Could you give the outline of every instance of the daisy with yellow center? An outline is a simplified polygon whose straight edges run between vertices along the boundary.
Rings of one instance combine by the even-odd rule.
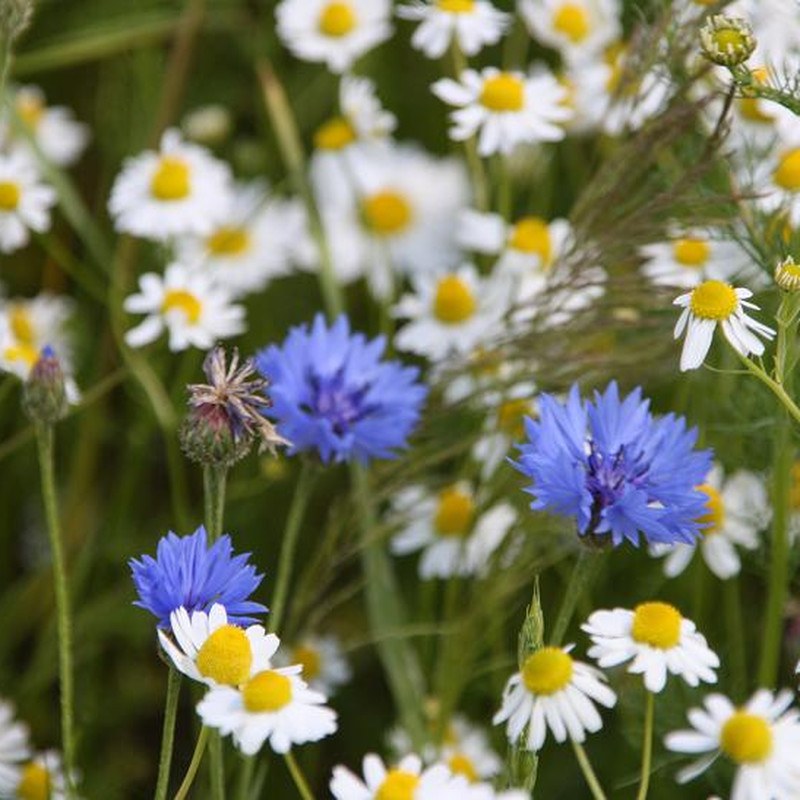
[[[705,359],[711,346],[714,332],[719,324],[728,343],[743,357],[753,354],[760,357],[764,351],[764,345],[757,335],[769,340],[774,339],[775,331],[746,314],[745,308],[758,310],[758,306],[748,301],[753,293],[747,289],[734,287],[720,280],[710,279],[702,282],[690,292],[678,297],[673,303],[683,309],[675,327],[674,336],[677,340],[686,332],[679,368],[683,371],[699,368]]]
[[[702,774],[720,755],[734,765],[736,772],[730,796],[736,800],[762,800],[766,798],[789,798],[800,796],[800,768],[797,763],[797,754],[800,747],[800,714],[792,705],[792,692],[783,691],[776,694],[762,688],[754,694],[744,706],[736,707],[727,697],[715,693],[706,697],[702,708],[692,708],[689,713],[691,728],[670,733],[665,738],[666,747],[675,752],[695,755],[702,754],[701,758],[678,773],[678,783],[685,783]]]
[[[51,209],[56,201],[55,190],[41,182],[33,162],[18,149],[6,155],[0,154],[0,253],[11,253],[27,245],[30,240],[31,231],[42,233],[50,229],[51,222]]]
[[[279,651],[275,662],[281,666],[293,664],[298,664],[302,666],[301,676],[312,689],[330,697],[351,680],[352,672],[343,652],[338,638],[330,634],[323,635],[307,635],[290,649]]]
[[[451,720],[439,754],[439,761],[447,765],[453,774],[464,776],[470,784],[475,785],[482,781],[491,781],[502,770],[502,761],[491,745],[488,735],[484,729],[458,714]]]
[[[500,710],[493,717],[494,724],[506,723],[509,742],[532,751],[539,751],[544,744],[548,728],[557,742],[564,742],[568,738],[577,743],[584,742],[587,732],[594,733],[601,729],[602,721],[594,704],[598,703],[609,709],[616,703],[616,695],[606,684],[604,675],[598,670],[574,659],[570,654],[571,647],[543,647],[529,656],[522,665],[521,670],[510,678],[505,689]]]
[[[31,749],[29,739],[29,732],[27,726],[16,720],[15,708],[9,703],[0,698],[0,797],[13,797],[22,776],[22,771],[31,758]]]
[[[573,114],[565,103],[567,92],[551,73],[541,72],[529,76],[518,72],[503,71],[490,67],[478,72],[470,69],[463,71],[458,80],[442,79],[433,84],[432,90],[439,99],[457,109],[450,116],[453,125],[449,133],[454,141],[465,141],[477,135],[479,155],[486,156],[496,153],[509,154],[517,145],[559,141],[565,136],[563,125]]]
[[[800,224],[800,134],[797,128],[795,115],[786,114],[779,108],[775,129],[776,136],[767,141],[768,148],[757,162],[752,176],[745,174],[742,180],[747,182],[755,197],[758,207],[766,213],[779,215],[786,224],[796,227]]]
[[[696,629],[694,623],[683,617],[674,606],[658,601],[640,603],[633,611],[621,608],[595,611],[581,628],[592,638],[593,645],[587,653],[603,668],[614,667],[629,661],[628,672],[642,675],[646,689],[653,693],[660,693],[665,687],[668,673],[682,677],[685,682],[694,687],[701,682],[716,683],[716,670],[720,663],[716,654],[709,648],[705,639]]]
[[[66,783],[61,755],[57,752],[52,750],[36,754],[30,761],[20,766],[15,780],[16,786],[10,791],[3,788],[5,782],[0,774],[0,795],[18,800],[67,800]]]

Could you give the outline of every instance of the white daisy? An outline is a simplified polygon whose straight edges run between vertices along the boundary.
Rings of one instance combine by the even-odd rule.
[[[398,493],[393,506],[395,512],[404,522],[404,528],[391,540],[391,551],[398,556],[422,550],[418,569],[421,579],[442,578],[480,574],[488,568],[490,558],[503,541],[516,520],[516,512],[508,503],[500,503],[478,513],[478,501],[471,486],[464,482],[446,488],[435,495],[420,487],[410,487]]]
[[[786,214],[789,221],[795,227],[800,226],[800,127],[795,116],[790,127],[784,127],[786,134],[782,136],[780,146],[775,147],[756,167],[753,190],[759,198],[756,202],[761,209],[767,213],[782,212]]]
[[[501,772],[503,761],[491,746],[488,735],[483,728],[471,723],[464,716],[455,716],[447,727],[438,759],[446,765],[454,776],[462,775],[472,784],[477,785],[479,781],[490,780]]]
[[[644,684],[648,691],[658,693],[665,687],[668,673],[682,677],[689,685],[695,687],[701,682],[714,683],[718,680],[714,670],[719,667],[719,658],[708,646],[705,638],[697,631],[694,623],[683,617],[677,609],[663,602],[654,601],[638,604],[634,610],[620,609],[594,611],[582,628],[591,638],[594,644],[587,653],[602,668],[610,668],[632,660],[627,672],[643,675]]]
[[[147,314],[144,321],[126,333],[126,342],[133,347],[141,347],[158,339],[166,329],[169,335],[169,346],[172,351],[180,351],[192,346],[207,350],[218,340],[237,335],[245,330],[244,307],[231,303],[228,292],[217,285],[212,276],[195,267],[191,268],[177,262],[168,266],[163,277],[155,273],[148,273],[139,277],[139,292],[126,298],[123,308],[131,314]]]
[[[394,316],[409,320],[395,337],[395,344],[398,349],[426,356],[435,362],[455,353],[467,354],[479,346],[487,346],[502,330],[501,322],[508,308],[509,298],[508,282],[501,278],[480,278],[473,265],[464,265],[456,271],[439,275],[421,275],[411,278],[416,292],[402,297],[392,311]]]
[[[10,253],[27,245],[30,239],[30,230],[41,234],[50,228],[51,221],[50,210],[56,202],[56,192],[49,186],[41,183],[33,162],[18,148],[7,155],[0,154],[0,253]]]
[[[56,751],[45,751],[34,755],[32,759],[18,766],[14,772],[8,775],[9,781],[5,780],[4,775],[0,771],[0,796],[11,798],[15,800],[67,800],[66,784],[61,755]]]
[[[771,510],[764,481],[753,473],[741,469],[726,480],[720,467],[715,466],[705,483],[697,488],[707,496],[707,513],[700,521],[705,524],[700,541],[694,544],[681,543],[670,546],[659,546],[652,550],[654,555],[665,556],[664,573],[669,577],[674,577],[683,572],[699,548],[705,562],[713,573],[723,581],[738,574],[741,569],[741,561],[736,546],[749,550],[757,548],[759,541],[758,533],[767,526],[771,517]]]
[[[31,754],[29,739],[29,734],[27,726],[15,720],[15,708],[9,703],[0,698],[0,796],[10,795],[15,791],[20,779],[20,772],[25,761],[29,759]]]
[[[470,69],[463,71],[458,80],[442,79],[433,84],[433,92],[442,101],[458,108],[450,116],[454,124],[449,133],[454,141],[464,141],[478,134],[478,152],[484,157],[498,152],[508,154],[518,145],[563,140],[565,133],[562,124],[570,118],[571,112],[565,102],[568,98],[566,91],[550,73],[544,72],[527,76],[519,72],[504,72],[488,66],[479,73]]]
[[[796,3],[779,0],[736,0],[724,9],[726,15],[744,17],[752,26],[758,45],[751,59],[759,63],[767,63],[779,69],[789,66],[788,74],[796,74],[798,57],[800,53],[800,6]]]
[[[493,717],[494,724],[507,722],[506,730],[509,741],[534,752],[540,750],[544,744],[548,727],[557,742],[564,742],[567,738],[579,743],[584,742],[587,732],[594,733],[601,729],[602,721],[594,703],[610,708],[616,704],[616,695],[606,684],[604,675],[593,667],[573,659],[569,653],[571,647],[561,648],[548,646],[537,650],[527,658],[520,671],[510,678],[505,688],[500,710]]]
[[[238,686],[247,682],[252,676],[271,667],[271,660],[281,643],[276,635],[267,633],[262,625],[251,625],[245,629],[228,623],[226,610],[221,604],[214,604],[208,614],[201,611],[189,613],[182,606],[170,614],[171,637],[159,628],[158,635],[161,646],[179,671],[196,681],[210,685]]]
[[[397,15],[404,19],[420,22],[412,37],[412,46],[421,51],[429,58],[438,58],[444,55],[451,43],[455,41],[461,52],[468,56],[474,56],[485,46],[497,43],[509,25],[509,15],[496,9],[488,0],[433,0],[426,2],[416,0],[412,4],[398,6]]]
[[[210,689],[196,708],[205,726],[218,729],[223,736],[232,735],[234,742],[244,755],[254,756],[267,740],[274,753],[285,754],[295,745],[321,740],[337,730],[336,713],[325,705],[326,699],[322,694],[311,690],[299,676],[301,665],[275,669],[266,668],[254,674],[238,689],[225,685],[216,686]]]
[[[363,758],[363,778],[342,766],[335,766],[329,788],[335,800],[389,800],[393,798],[405,800],[447,800],[451,797],[452,787],[452,776],[447,767],[440,763],[424,769],[422,761],[417,755],[407,755],[395,766],[388,768],[378,755],[370,754]]]
[[[207,236],[217,224],[221,224],[229,210],[232,197],[232,180],[229,168],[210,154],[206,149],[195,144],[184,142],[178,130],[170,129],[163,135],[159,151],[147,151],[125,161],[122,170],[115,180],[109,202],[109,209],[118,231],[141,237],[160,241],[183,235]]]
[[[746,300],[753,295],[749,289],[737,288],[718,280],[706,280],[689,292],[678,297],[673,303],[683,308],[674,330],[674,338],[678,339],[686,332],[679,368],[683,371],[699,368],[708,354],[717,325],[721,324],[723,334],[731,346],[745,358],[751,353],[760,356],[764,351],[764,345],[755,333],[770,341],[775,335],[775,331],[747,315],[745,308],[758,310],[758,306]]]
[[[789,800],[800,796],[800,763],[797,758],[800,747],[800,715],[792,705],[792,694],[787,690],[774,695],[769,690],[759,689],[744,706],[738,708],[726,697],[720,694],[708,695],[704,701],[704,708],[693,708],[687,713],[692,729],[672,732],[665,737],[665,746],[674,752],[705,755],[677,775],[678,783],[688,782],[706,771],[721,754],[737,767],[730,796],[731,800]]]
[[[308,61],[325,63],[330,71],[337,73],[345,72],[362,55],[390,37],[392,30],[390,19],[391,7],[389,0],[283,0],[276,8],[277,29],[279,36],[296,57]]]
[[[276,664],[283,666],[299,664],[302,668],[301,676],[313,690],[318,691],[329,697],[351,680],[352,674],[351,668],[343,654],[338,638],[332,635],[309,635],[304,637],[289,649],[281,649],[276,656]]]

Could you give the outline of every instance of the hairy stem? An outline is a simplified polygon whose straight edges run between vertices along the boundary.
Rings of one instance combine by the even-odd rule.
[[[642,750],[641,777],[637,800],[645,800],[647,796],[648,792],[651,771],[653,738],[655,695],[651,691],[646,691],[646,704]]]
[[[213,543],[223,534],[225,498],[227,479],[227,467],[206,466],[204,470],[204,490],[205,526],[209,542]]]
[[[173,800],[185,800],[188,796],[203,758],[208,741],[210,729],[204,726],[200,731],[192,758],[183,780]]]
[[[606,796],[592,767],[588,757],[582,745],[573,740],[572,745],[579,765],[594,800],[607,800]]]
[[[580,553],[576,561],[562,600],[549,640],[551,645],[560,646],[574,614],[579,598],[589,587],[599,570],[601,559],[601,555],[584,548]]]
[[[314,796],[310,789],[306,780],[292,752],[288,751],[284,756],[287,766],[300,796],[304,800],[314,800]]]
[[[172,763],[174,739],[177,711],[181,682],[181,675],[175,668],[170,667],[168,677],[167,688],[158,775],[155,794],[155,800],[166,800],[168,793],[171,763]]]

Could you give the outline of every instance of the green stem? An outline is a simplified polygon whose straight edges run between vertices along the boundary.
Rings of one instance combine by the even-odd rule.
[[[222,737],[218,731],[213,731],[210,733],[208,746],[209,752],[209,760],[211,787],[211,797],[215,800],[224,800],[225,796],[225,773]]]
[[[209,543],[215,542],[222,535],[224,522],[224,514],[227,477],[227,467],[207,466],[204,470],[204,491],[205,525]]]
[[[606,796],[602,788],[592,767],[588,757],[582,745],[572,740],[572,746],[581,770],[594,800],[607,800]]]
[[[593,581],[599,569],[601,561],[601,555],[588,549],[582,549],[574,566],[557,615],[550,638],[550,644],[556,646],[560,645],[574,614],[580,595],[585,592]]]
[[[741,355],[737,350],[737,355],[742,363],[748,371],[768,387],[780,402],[791,417],[800,425],[800,408],[794,402],[781,383],[769,376],[764,369],[755,363],[750,359]]]
[[[204,726],[199,734],[192,758],[184,778],[173,800],[184,800],[187,798],[203,758],[208,741],[210,729]]]
[[[171,765],[173,753],[174,738],[178,703],[181,683],[181,674],[175,669],[170,667],[168,675],[167,692],[166,697],[158,776],[155,795],[155,800],[166,800],[168,792]]]
[[[731,668],[731,695],[737,703],[743,700],[748,685],[747,670],[746,647],[744,639],[744,624],[742,613],[739,578],[735,576],[724,582],[728,638],[730,642],[729,653]]]
[[[498,212],[506,222],[510,222],[512,210],[513,201],[511,177],[507,155],[502,154],[497,155],[497,163],[499,179],[498,184],[497,207]]]
[[[286,753],[284,757],[288,768],[290,772],[299,794],[303,800],[314,800],[314,797],[302,772],[292,752],[291,751]]]
[[[39,424],[36,429],[43,500],[53,562],[58,636],[62,741],[68,797],[74,797],[75,755],[74,724],[73,719],[74,697],[72,649],[72,633],[69,597],[55,483],[54,466],[54,426],[47,424]]]
[[[276,579],[274,597],[269,617],[269,629],[272,633],[278,630],[283,620],[294,561],[300,531],[315,479],[314,469],[310,461],[305,461],[302,465],[287,518],[282,539],[281,550]]]
[[[646,705],[642,751],[641,777],[639,790],[637,796],[637,800],[645,800],[648,792],[651,771],[654,719],[655,694],[646,690]]]
[[[255,770],[256,760],[256,756],[243,756],[242,761],[242,765],[240,773],[238,790],[237,795],[237,800],[249,800],[250,796],[250,788],[253,782],[253,775]]]

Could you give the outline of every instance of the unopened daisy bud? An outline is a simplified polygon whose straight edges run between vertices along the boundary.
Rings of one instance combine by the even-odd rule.
[[[800,266],[797,265],[792,257],[788,256],[776,266],[774,273],[774,278],[776,283],[784,290],[792,293],[800,291]]]
[[[708,18],[700,32],[701,47],[704,55],[711,61],[722,66],[733,67],[744,63],[754,51],[757,43],[750,26],[744,19],[722,15],[716,15]]]
[[[48,346],[43,349],[38,360],[33,367],[24,386],[23,405],[26,413],[32,421],[42,423],[53,423],[60,419],[65,413],[67,406],[67,397],[64,374],[60,362],[52,348]]]
[[[184,117],[182,127],[188,138],[200,144],[211,147],[219,145],[226,141],[232,131],[232,121],[230,112],[225,106],[218,104],[209,104],[193,110]]]

